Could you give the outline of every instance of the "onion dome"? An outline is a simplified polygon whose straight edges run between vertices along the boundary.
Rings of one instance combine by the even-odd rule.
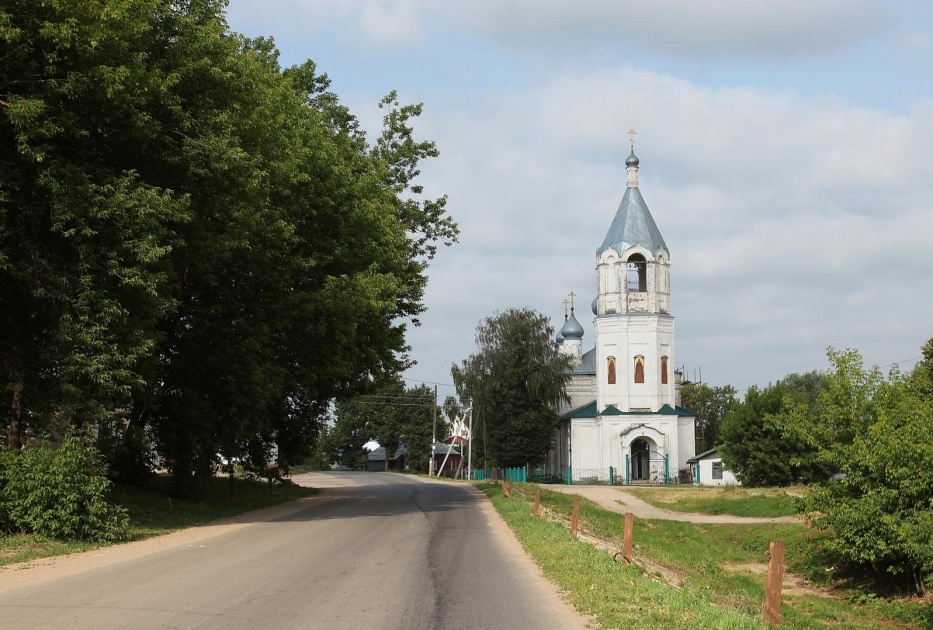
[[[594,315],[598,315],[598,297],[594,297],[593,302],[592,300],[591,308]]]
[[[633,149],[625,162],[626,167],[635,167],[639,165],[639,159],[635,155]]]
[[[564,339],[581,339],[584,334],[584,329],[577,320],[572,309],[569,317],[565,322],[560,331],[560,335],[562,335]]]
[[[556,335],[555,340],[558,345],[562,344],[564,340],[564,338],[560,331],[558,331]]]

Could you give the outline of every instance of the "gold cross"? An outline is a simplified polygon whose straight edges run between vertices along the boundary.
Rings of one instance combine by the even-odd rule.
[[[568,294],[570,298],[571,309],[573,309],[574,303],[574,298],[577,294],[572,291]]]
[[[630,146],[633,153],[634,147],[634,140],[635,142],[634,136],[638,133],[632,128],[629,129],[628,134],[630,137]]]
[[[564,306],[565,312],[565,318],[567,317],[568,313],[568,305],[571,304],[571,301],[567,299],[561,302]]]

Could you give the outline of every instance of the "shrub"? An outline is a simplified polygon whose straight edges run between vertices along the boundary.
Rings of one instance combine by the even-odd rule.
[[[125,510],[109,503],[106,496],[111,484],[107,477],[103,459],[87,435],[71,431],[58,449],[32,447],[19,451],[6,451],[0,460],[0,519],[10,530],[37,534],[57,539],[70,540],[115,541],[126,537],[129,525]]]
[[[933,585],[933,399],[914,388],[895,368],[886,379],[878,368],[864,370],[860,354],[853,351],[829,352],[834,370],[829,374],[827,389],[821,394],[819,413],[811,414],[800,408],[790,428],[816,449],[818,460],[841,473],[834,480],[814,487],[801,501],[803,509],[816,527],[831,532],[826,548],[851,563],[883,575],[905,576],[919,592]]]

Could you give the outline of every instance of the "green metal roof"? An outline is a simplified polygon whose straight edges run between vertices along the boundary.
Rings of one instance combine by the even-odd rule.
[[[595,400],[590,403],[567,412],[561,416],[561,419],[584,418],[595,418],[597,414],[597,405]]]
[[[608,405],[603,411],[601,415],[606,416],[625,415],[625,412],[623,412],[613,405]]]

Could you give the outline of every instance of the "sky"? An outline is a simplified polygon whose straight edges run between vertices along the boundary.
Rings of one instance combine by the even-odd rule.
[[[226,15],[234,32],[274,38],[285,67],[310,59],[332,79],[332,88],[374,138],[381,126],[378,100],[394,89],[403,103],[424,103],[424,112],[414,125],[419,138],[436,142],[441,156],[423,164],[421,180],[429,197],[448,195],[448,211],[461,227],[460,243],[441,249],[428,270],[427,311],[408,336],[415,365],[404,374],[410,384],[437,383],[441,399],[453,391],[450,367],[475,352],[474,329],[485,318],[512,307],[529,307],[549,315],[559,329],[567,294],[575,291],[585,350],[594,345],[591,303],[596,291],[595,256],[625,191],[630,129],[634,129],[641,191],[671,253],[672,308],[676,329],[675,363],[692,380],[735,387],[741,395],[749,386],[767,386],[789,373],[828,369],[827,347],[859,349],[868,365],[912,367],[933,331],[933,4],[903,0],[785,0],[778,2],[739,0],[476,0],[231,0]]]

